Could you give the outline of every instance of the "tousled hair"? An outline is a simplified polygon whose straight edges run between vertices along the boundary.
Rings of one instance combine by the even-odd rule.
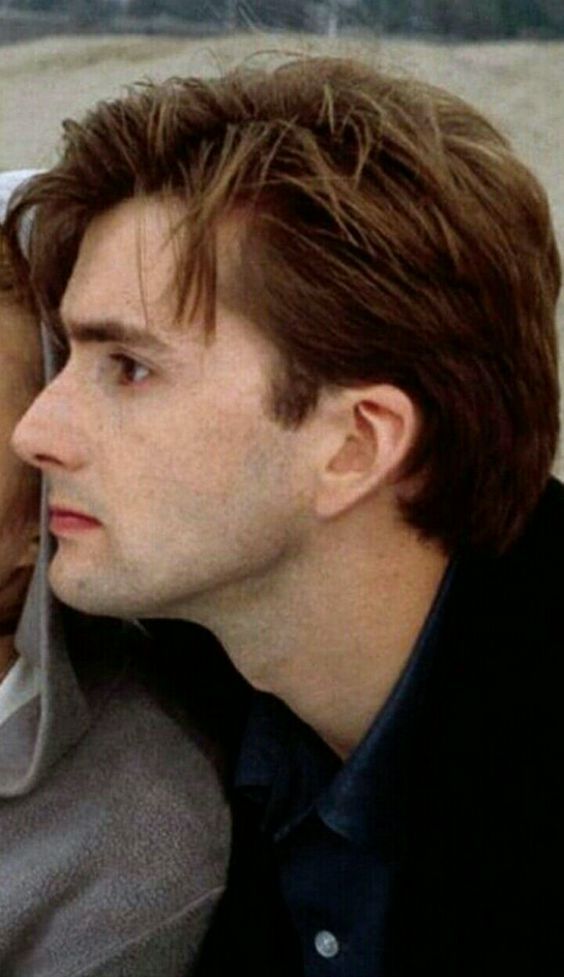
[[[7,227],[13,243],[30,209],[34,216],[28,255],[30,280],[46,317],[58,308],[87,226],[96,215],[134,196],[174,197],[182,203],[176,241],[175,283],[179,309],[202,302],[212,322],[217,280],[216,229],[233,212],[243,216],[244,242],[227,298],[269,335],[284,367],[273,383],[273,409],[282,423],[298,425],[314,407],[321,388],[388,382],[403,388],[419,409],[422,428],[402,474],[416,477],[417,492],[401,503],[405,517],[425,536],[441,541],[448,552],[463,546],[501,553],[519,533],[545,486],[556,451],[559,424],[555,308],[560,282],[560,265],[545,194],[533,175],[515,158],[505,138],[471,106],[442,90],[407,78],[394,78],[346,59],[298,59],[272,71],[243,67],[216,79],[180,78],[137,86],[121,99],[99,103],[81,123],[66,121],[62,156],[53,169],[30,180],[12,205]]]

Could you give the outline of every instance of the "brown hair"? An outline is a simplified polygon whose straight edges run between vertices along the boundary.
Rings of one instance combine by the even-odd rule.
[[[4,295],[13,293],[16,287],[17,277],[13,257],[9,248],[1,223],[0,224],[0,298]]]
[[[421,434],[406,464],[405,475],[420,474],[418,495],[403,504],[405,517],[426,536],[440,540],[449,551],[463,545],[501,552],[518,534],[547,482],[558,438],[558,402],[555,306],[560,280],[559,262],[545,194],[532,174],[514,157],[506,140],[472,107],[440,89],[403,78],[396,79],[350,61],[316,58],[293,61],[272,72],[244,67],[212,80],[189,78],[136,87],[123,99],[100,103],[81,123],[67,122],[61,162],[26,185],[9,218],[12,240],[25,214],[35,207],[30,247],[30,277],[47,312],[58,307],[87,224],[97,214],[134,195],[171,194],[181,199],[185,217],[178,229],[176,281],[180,306],[191,296],[213,309],[216,282],[215,229],[220,219],[239,207],[245,215],[245,244],[231,297],[267,333],[281,354],[284,372],[275,382],[274,408],[282,423],[298,424],[312,407],[322,386],[391,382],[407,392],[421,411]]]
[[[30,290],[28,278],[25,274],[21,274],[20,265],[21,260],[19,246],[15,251],[1,221],[0,224],[0,300],[9,301],[21,305],[29,311],[33,310],[35,304],[33,295]]]

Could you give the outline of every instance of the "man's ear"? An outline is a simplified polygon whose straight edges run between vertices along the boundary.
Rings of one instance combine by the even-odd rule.
[[[379,384],[355,389],[348,388],[331,394],[327,417],[331,432],[319,477],[317,496],[317,515],[322,518],[334,517],[383,487],[391,487],[401,480],[404,462],[414,443],[419,427],[417,410],[411,398],[399,388],[389,384]]]

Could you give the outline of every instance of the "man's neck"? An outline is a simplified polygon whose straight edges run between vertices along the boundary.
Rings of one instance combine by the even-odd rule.
[[[437,545],[425,543],[408,527],[379,544],[360,522],[357,534],[332,532],[327,547],[322,546],[255,593],[247,595],[238,608],[219,609],[206,623],[219,637],[235,665],[254,687],[271,693],[281,699],[343,759],[356,747],[384,704],[407,661],[439,589],[449,559]]]

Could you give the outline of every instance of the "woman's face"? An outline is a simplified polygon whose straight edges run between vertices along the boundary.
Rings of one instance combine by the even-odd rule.
[[[38,481],[34,472],[17,458],[10,447],[10,438],[15,425],[39,390],[41,373],[41,358],[39,332],[33,316],[7,293],[0,292],[0,617],[23,595],[16,593],[27,580],[27,574],[22,571],[32,565],[38,524]]]

